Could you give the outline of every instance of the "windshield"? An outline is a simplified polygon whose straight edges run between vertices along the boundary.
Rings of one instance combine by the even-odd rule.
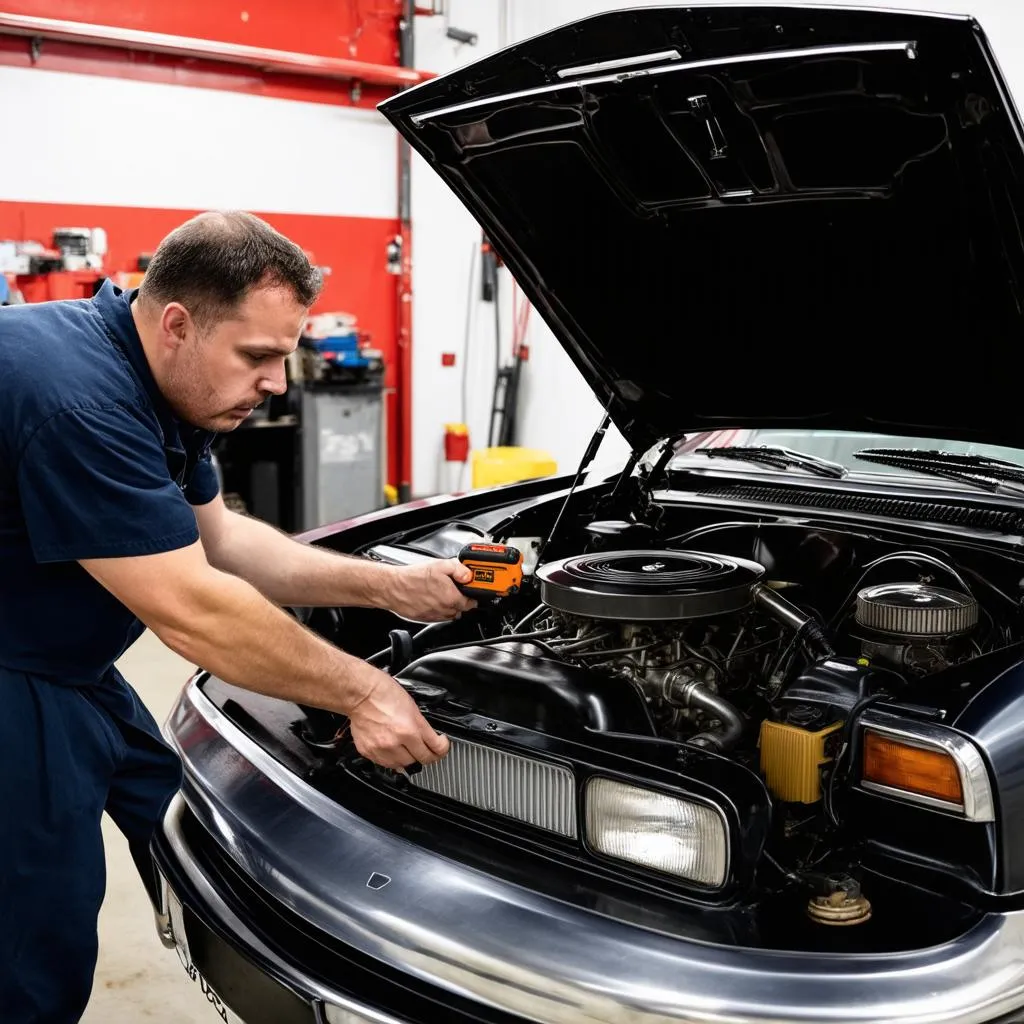
[[[837,463],[855,474],[924,475],[905,468],[869,463],[854,457],[854,453],[865,448],[894,448],[913,449],[923,452],[938,450],[965,455],[978,455],[1024,465],[1024,450],[1002,446],[934,438],[922,438],[863,432],[796,429],[753,429],[749,430],[723,430],[705,434],[692,449],[684,443],[682,451],[716,447],[756,446],[763,445],[787,448]],[[673,459],[673,463],[687,457],[682,453]],[[722,467],[721,463],[715,463],[716,470]]]

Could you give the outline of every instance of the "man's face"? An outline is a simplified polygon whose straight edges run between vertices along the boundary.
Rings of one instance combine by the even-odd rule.
[[[269,286],[252,288],[232,317],[212,324],[199,334],[192,325],[170,354],[161,388],[176,415],[195,426],[217,432],[232,431],[249,416],[252,409],[272,395],[285,393],[286,388],[285,359],[295,348],[309,310],[300,305],[288,287]]]

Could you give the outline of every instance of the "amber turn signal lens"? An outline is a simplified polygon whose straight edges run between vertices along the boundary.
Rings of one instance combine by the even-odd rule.
[[[954,759],[944,751],[924,748],[899,741],[867,729],[864,735],[863,766],[863,780],[962,806],[964,799],[960,775]]]

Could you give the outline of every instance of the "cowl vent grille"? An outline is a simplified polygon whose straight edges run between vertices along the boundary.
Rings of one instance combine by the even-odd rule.
[[[1024,514],[1012,511],[970,508],[957,505],[843,493],[748,485],[730,485],[706,489],[697,493],[699,497],[722,498],[794,506],[848,511],[899,519],[925,521],[992,530],[1006,534],[1024,533]]]

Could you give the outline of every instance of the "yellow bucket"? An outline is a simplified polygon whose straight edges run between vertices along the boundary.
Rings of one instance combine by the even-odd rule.
[[[554,475],[557,471],[557,463],[547,451],[520,447],[492,447],[473,451],[471,455],[472,473],[472,488],[481,488]]]

